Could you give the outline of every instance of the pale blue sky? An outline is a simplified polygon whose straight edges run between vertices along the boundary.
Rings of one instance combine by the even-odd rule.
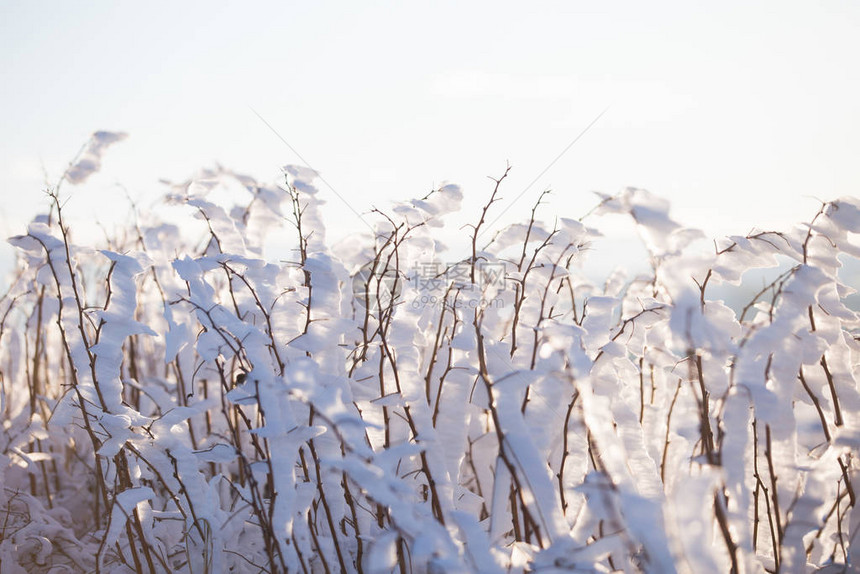
[[[125,211],[117,181],[144,203],[159,196],[158,178],[182,179],[214,162],[275,182],[280,165],[300,162],[248,108],[255,108],[358,210],[420,195],[446,179],[464,186],[466,214],[474,216],[490,190],[487,175],[501,175],[507,159],[514,166],[503,196],[509,201],[518,195],[597,114],[610,105],[602,119],[511,208],[502,221],[521,217],[544,187],[555,190],[547,215],[581,216],[595,201],[591,191],[615,192],[629,184],[669,197],[679,220],[713,234],[746,233],[752,225],[773,226],[808,218],[819,206],[810,196],[828,199],[860,190],[860,2],[475,2],[394,2],[114,3],[0,2],[0,13],[0,233],[17,233],[42,204],[43,168],[55,179],[91,132],[101,129],[129,132],[129,139],[108,152],[102,174],[75,191],[68,210],[83,222],[95,217],[108,221]],[[322,189],[334,236],[361,228],[354,215],[328,189]]]

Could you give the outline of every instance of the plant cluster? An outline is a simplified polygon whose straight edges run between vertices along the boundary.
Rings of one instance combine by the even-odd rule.
[[[674,222],[665,202],[640,189],[603,197],[588,218],[540,222],[541,195],[528,220],[485,235],[506,171],[471,227],[457,277],[440,272],[430,294],[412,274],[420,266],[437,268],[448,256],[440,242],[446,215],[460,209],[461,191],[452,184],[375,214],[374,232],[332,248],[327,244],[312,170],[287,166],[285,186],[268,186],[220,168],[170,188],[166,201],[195,210],[203,238],[142,214],[96,249],[76,242],[64,216],[60,187],[49,190],[53,208],[10,241],[20,250],[16,276],[0,303],[0,566],[6,572],[801,572],[860,564],[857,449],[860,442],[860,316],[843,303],[852,290],[839,281],[840,259],[860,256],[860,201],[853,197],[827,202],[805,226],[721,239],[703,254],[689,247],[701,235]],[[597,232],[588,225],[603,213],[625,213],[637,227],[650,256],[652,272],[631,279],[618,272],[598,286],[584,278],[580,267]],[[783,260],[785,270],[737,312],[708,293],[713,284],[739,286],[745,270],[777,267]],[[269,233],[285,225],[294,227],[294,256],[288,261],[268,261],[263,252]],[[211,190],[228,180],[243,185],[248,201],[228,209],[211,200]],[[503,266],[503,280],[486,281],[486,265]],[[79,162],[68,173],[83,181],[88,169]]]

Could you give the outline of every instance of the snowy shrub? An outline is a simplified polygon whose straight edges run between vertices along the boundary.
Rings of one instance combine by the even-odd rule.
[[[98,248],[79,244],[64,217],[61,187],[50,190],[53,207],[10,241],[20,252],[16,274],[0,305],[0,572],[24,572],[809,572],[860,564],[860,513],[855,511],[860,437],[860,317],[843,303],[852,290],[838,280],[840,259],[860,256],[860,201],[850,197],[824,204],[805,226],[726,238],[699,252],[690,245],[701,235],[674,222],[664,201],[640,189],[603,197],[589,218],[540,222],[541,199],[527,221],[498,230],[486,230],[504,175],[471,228],[446,232],[444,217],[460,208],[461,192],[452,184],[374,215],[375,231],[333,247],[327,243],[312,170],[287,166],[284,186],[269,186],[219,168],[169,188],[165,201],[196,214],[201,236],[143,213]],[[580,267],[597,232],[589,226],[603,213],[625,213],[640,232],[653,269],[646,277],[614,274],[601,286],[586,281]],[[786,269],[737,312],[710,294],[716,284],[738,288],[746,270],[782,267]],[[65,178],[66,185],[86,178],[116,135],[100,132]],[[291,227],[296,255],[287,261],[268,260],[263,252],[271,233]],[[248,195],[242,206],[218,205],[211,190],[239,182]],[[438,238],[461,237],[464,257],[452,263]]]

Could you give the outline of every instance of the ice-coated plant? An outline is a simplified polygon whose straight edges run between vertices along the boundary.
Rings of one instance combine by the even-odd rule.
[[[693,242],[702,235],[673,221],[666,202],[639,188],[600,198],[589,216],[541,222],[542,194],[527,221],[496,230],[487,226],[508,171],[493,182],[488,203],[465,230],[445,230],[445,216],[460,209],[461,191],[454,184],[374,213],[374,231],[334,246],[327,242],[313,170],[288,165],[283,185],[266,185],[219,167],[168,188],[165,201],[195,220],[179,227],[142,212],[100,246],[80,245],[64,216],[62,184],[81,184],[99,165],[102,152],[123,135],[99,131],[49,195],[53,206],[9,242],[18,248],[18,267],[0,306],[0,572],[303,572],[561,572],[734,573],[852,571],[860,565],[857,452],[860,445],[860,316],[844,303],[853,290],[838,278],[843,260],[860,257],[860,199],[825,202],[804,226],[719,239],[703,252]],[[624,213],[635,225],[650,256],[651,272],[630,278],[619,271],[597,286],[581,273],[602,213]],[[769,268],[785,270],[738,310],[712,294],[715,285],[739,289],[745,271]],[[264,247],[282,229],[291,229],[292,257],[268,259]],[[243,186],[246,200],[230,207],[216,203],[212,191],[226,184]],[[457,262],[438,240],[462,239]]]

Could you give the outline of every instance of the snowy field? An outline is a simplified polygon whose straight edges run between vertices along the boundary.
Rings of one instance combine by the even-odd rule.
[[[672,219],[667,201],[639,188],[599,197],[588,214],[559,213],[543,194],[516,224],[492,227],[507,171],[487,182],[486,200],[464,229],[446,227],[446,220],[461,210],[462,190],[453,184],[370,213],[368,230],[333,245],[326,239],[315,171],[287,165],[283,181],[271,185],[219,167],[166,187],[161,211],[142,210],[98,241],[79,242],[63,211],[69,192],[98,170],[103,153],[123,135],[98,131],[50,193],[54,205],[13,239],[18,259],[8,291],[0,299],[0,572],[482,572],[613,572],[682,573],[849,572],[860,563],[856,493],[860,485],[860,316],[845,304],[853,289],[839,280],[841,265],[860,257],[860,199],[847,197],[823,203],[796,226],[712,240]],[[647,274],[616,272],[595,283],[581,271],[587,260],[600,257],[598,223],[611,214],[626,218],[641,238]],[[776,270],[764,286],[733,306],[744,275]],[[219,203],[219,190],[240,187],[245,199],[235,204]],[[282,256],[268,256],[273,237],[290,245]]]

